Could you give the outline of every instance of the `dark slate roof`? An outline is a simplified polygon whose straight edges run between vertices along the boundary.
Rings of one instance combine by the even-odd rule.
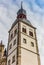
[[[32,25],[30,21],[26,19],[21,19],[21,21],[26,23],[30,25]]]
[[[31,23],[29,20],[22,18],[24,19],[18,18],[20,19],[16,19],[12,25],[10,30],[9,31],[13,28],[18,21],[22,22],[36,29]]]
[[[17,15],[21,14],[25,14],[26,16],[26,11],[23,9],[19,9],[19,12],[18,10]]]
[[[22,2],[21,3],[21,8],[18,10],[17,15],[22,14],[26,15],[26,11],[23,9]]]

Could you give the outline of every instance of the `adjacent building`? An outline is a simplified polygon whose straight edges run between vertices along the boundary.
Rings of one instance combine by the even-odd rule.
[[[0,65],[6,65],[7,61],[6,50],[5,48],[4,50],[4,45],[1,40],[0,47]]]
[[[7,54],[7,65],[40,65],[40,57],[38,49],[37,39],[36,34],[36,29],[27,18],[26,13],[26,12],[23,8],[21,3],[21,8],[19,9],[17,13],[17,17],[13,24],[12,25],[10,30],[9,31],[9,37],[8,41]]]

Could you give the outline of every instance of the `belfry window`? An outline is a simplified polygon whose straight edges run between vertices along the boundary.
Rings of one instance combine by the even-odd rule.
[[[23,43],[26,43],[26,39],[24,37],[23,39]]]
[[[17,44],[16,43],[16,38],[13,42],[13,45]]]
[[[15,61],[15,54],[12,58],[12,63],[16,62]]]
[[[17,29],[15,29],[14,33],[14,37],[17,33]]]
[[[10,59],[8,62],[8,65],[10,65]]]
[[[34,43],[32,42],[31,41],[31,46],[34,47]]]
[[[11,35],[11,40],[13,37],[13,32]]]
[[[29,31],[29,35],[33,37],[33,32],[31,31]]]
[[[26,28],[24,26],[22,29],[22,32],[26,33]]]

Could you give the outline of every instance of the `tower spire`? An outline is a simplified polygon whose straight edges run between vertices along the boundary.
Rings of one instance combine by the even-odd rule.
[[[21,1],[21,9],[23,9],[23,5],[22,7],[23,1]]]
[[[21,7],[18,11],[17,14],[17,18],[25,18],[26,20],[26,12],[23,8],[22,4],[24,3],[21,1]]]

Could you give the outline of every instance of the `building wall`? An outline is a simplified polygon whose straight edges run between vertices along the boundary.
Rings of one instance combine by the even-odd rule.
[[[4,58],[3,56],[1,65],[7,65],[7,60],[5,56]]]
[[[9,35],[9,39],[8,37],[9,40],[9,44],[14,38],[14,32],[16,28],[18,32],[18,23],[10,30]],[[13,39],[11,41],[11,35],[13,32]]]
[[[38,65],[38,59],[37,54],[35,54],[22,48],[21,49],[21,65]]]
[[[38,65],[39,62],[39,64],[40,65],[40,64],[39,60],[40,62],[40,58],[38,61],[38,54],[37,50],[38,48],[36,38],[35,34],[36,36],[35,29],[21,22],[21,65]],[[26,31],[28,32],[24,33],[22,31],[22,27],[26,27]],[[33,33],[33,37],[29,36],[29,31],[32,31]],[[26,40],[26,44],[24,43],[23,42],[23,38],[27,39]],[[31,42],[35,43],[34,44],[34,47],[31,46]]]
[[[17,46],[17,38],[18,34],[17,36],[18,32],[18,24],[16,24],[13,29],[9,32],[9,37],[8,48],[8,56]],[[17,29],[17,33],[14,37],[14,32],[16,28]],[[16,43],[13,47],[13,43],[16,38]],[[9,50],[10,43],[11,45],[12,43],[12,48]],[[11,38],[11,34],[13,34],[13,37],[11,41]]]
[[[2,57],[4,53],[4,46],[2,45],[0,45],[0,53]]]
[[[21,47],[25,48],[36,53],[37,53],[36,46],[36,41],[33,39],[23,34],[21,34]],[[23,38],[27,39],[26,40],[26,44],[24,43],[23,42]],[[35,43],[34,44],[34,47],[32,47],[31,42]]]
[[[8,65],[8,61],[10,60],[10,65],[16,65],[17,61],[17,42],[18,32],[18,22],[11,30],[9,33],[9,37],[8,48],[8,54],[7,61],[7,65]],[[16,62],[12,63],[12,58],[15,54],[15,61]],[[14,37],[14,32],[17,28],[17,33]],[[12,48],[10,50],[9,48],[10,44],[12,44]],[[15,38],[16,40],[16,44],[14,45],[13,45]],[[11,40],[11,35],[13,32],[13,38]]]
[[[4,56],[4,46],[1,41],[0,46],[0,65],[6,65],[7,61],[6,56]]]
[[[34,28],[31,27],[21,22],[21,47],[23,47],[27,49],[37,53],[36,47],[36,43],[35,34]],[[24,25],[26,28],[26,32],[27,30],[26,34],[22,32],[22,29]],[[33,37],[29,36],[29,33],[30,29],[33,33]],[[26,44],[24,43],[23,42],[23,38],[27,39],[26,40]],[[35,43],[34,44],[34,47],[31,46],[31,42]]]
[[[9,42],[9,47],[11,43],[12,45],[12,49],[11,47],[10,51],[8,46],[8,55],[12,53],[11,52],[17,47],[17,34],[13,39],[14,40],[11,40],[10,44]],[[14,45],[13,45],[15,38],[16,40],[16,44]]]
[[[9,56],[8,54],[7,61],[7,65],[8,65],[8,61],[10,60],[10,65],[16,65],[17,61],[17,47]],[[15,61],[16,62],[12,63],[12,58],[15,54]]]
[[[35,32],[34,31],[35,29],[29,26],[24,23],[21,22],[21,33],[22,31],[22,27],[25,27],[27,32],[26,31],[26,35],[30,36],[29,35],[29,31],[32,31],[33,33],[33,37],[35,40]]]

